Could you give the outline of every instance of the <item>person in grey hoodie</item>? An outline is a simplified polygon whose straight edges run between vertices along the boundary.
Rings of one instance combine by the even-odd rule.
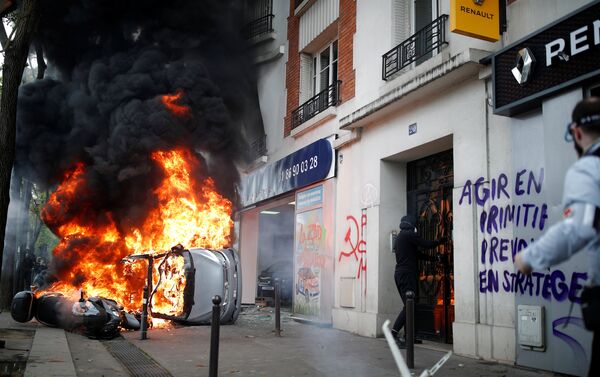
[[[416,302],[418,271],[418,260],[436,260],[423,252],[424,249],[432,249],[447,241],[446,237],[433,241],[426,240],[422,238],[417,234],[415,217],[411,215],[407,215],[402,217],[400,224],[400,231],[395,240],[394,247],[396,262],[394,277],[395,283],[404,306],[396,319],[392,329],[392,333],[401,347],[403,347],[405,342],[399,335],[400,330],[405,326],[406,316],[405,308],[406,306],[406,293],[410,291],[414,292]]]

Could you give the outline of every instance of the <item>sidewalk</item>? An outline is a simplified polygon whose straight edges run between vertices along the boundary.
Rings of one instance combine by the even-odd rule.
[[[236,324],[221,327],[219,358],[219,376],[267,376],[272,377],[323,376],[367,376],[378,377],[399,376],[386,341],[381,338],[375,339],[362,337],[330,328],[322,328],[293,321],[286,312],[282,313],[282,337],[275,337],[272,309],[251,307],[245,309]],[[19,351],[28,354],[25,376],[130,376],[129,370],[138,371],[137,375],[208,376],[210,337],[210,326],[183,327],[150,330],[147,340],[140,340],[140,332],[123,332],[123,339],[105,342],[87,339],[83,336],[45,327],[32,322],[25,324],[14,322],[8,313],[0,313],[0,330],[13,330],[30,334],[30,351]],[[500,376],[529,377],[552,374],[505,365],[480,361],[453,355],[436,375],[441,376]],[[430,367],[446,353],[434,342],[415,347],[415,375],[419,375],[423,369]],[[138,363],[127,368],[112,356],[119,346],[124,352],[126,363]],[[0,356],[11,348],[11,340],[7,338],[6,349],[0,349]],[[146,369],[140,368],[140,356],[153,358],[147,362],[141,362]],[[21,347],[26,349],[27,340],[21,340]]]

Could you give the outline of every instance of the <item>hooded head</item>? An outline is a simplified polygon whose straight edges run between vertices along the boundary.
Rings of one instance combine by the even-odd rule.
[[[586,150],[600,138],[600,97],[589,97],[580,101],[573,110],[572,115],[572,121],[567,127],[567,132],[565,138],[574,142],[575,150],[580,158]]]
[[[401,230],[414,230],[414,229],[416,225],[416,220],[414,216],[410,215],[406,215],[401,218],[400,226],[399,224],[399,226]]]

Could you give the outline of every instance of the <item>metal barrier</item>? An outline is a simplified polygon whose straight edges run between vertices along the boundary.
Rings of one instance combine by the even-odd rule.
[[[329,107],[336,106],[340,101],[339,90],[342,82],[338,80],[301,105],[292,112],[291,117],[291,128],[294,129],[323,111]]]
[[[220,296],[216,295],[212,298],[213,306],[212,310],[211,333],[210,351],[209,368],[209,377],[218,377],[218,357],[219,349],[220,327],[221,305],[222,300]]]
[[[252,157],[257,158],[266,155],[267,151],[266,144],[266,135],[262,135],[262,136],[257,137],[249,142],[250,150]]]
[[[143,293],[143,302],[141,320],[141,332],[140,339],[143,340],[147,339],[147,331],[150,321],[149,310],[150,312],[151,302],[152,283],[153,260],[150,255],[141,255],[140,258],[147,259],[147,281]]]
[[[415,295],[413,291],[406,291],[406,321],[405,325],[406,339],[406,354],[407,364],[408,368],[413,369],[414,367],[414,340],[415,342],[414,333],[415,335],[414,326],[414,299]]]
[[[389,327],[390,320],[388,318],[382,326],[382,330],[395,361],[399,372],[402,377],[413,377],[414,375],[410,371],[403,357],[392,333]],[[430,377],[434,375],[452,355],[452,350],[443,356],[439,361],[430,368],[424,370],[418,377]]]
[[[448,43],[446,40],[446,22],[449,15],[442,15],[435,20],[430,24],[416,32],[416,33],[383,55],[382,70],[382,78],[386,81],[405,67],[430,53],[435,50],[439,51],[443,45]]]
[[[273,22],[274,14],[267,14],[245,25],[242,30],[243,34],[247,39],[251,39],[274,31],[273,26]]]
[[[275,281],[274,293],[275,309],[275,331],[277,336],[281,336],[281,309],[280,300],[281,302],[280,282],[278,278],[276,278]]]

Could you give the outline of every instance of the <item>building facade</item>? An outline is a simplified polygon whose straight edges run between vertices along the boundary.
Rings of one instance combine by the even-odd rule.
[[[592,336],[582,328],[577,301],[586,278],[584,254],[556,268],[525,277],[515,272],[513,257],[561,217],[562,179],[576,155],[563,137],[573,104],[585,96],[597,94],[600,81],[600,9],[597,1],[523,0],[512,1],[408,0],[295,0],[274,2],[285,12],[284,56],[270,63],[273,87],[258,85],[267,138],[267,156],[246,173],[243,190],[246,197],[240,217],[240,250],[244,271],[244,302],[252,302],[260,293],[257,286],[261,273],[276,261],[287,260],[290,304],[298,317],[331,324],[335,327],[365,336],[380,336],[383,321],[395,318],[402,306],[393,278],[395,260],[391,244],[402,215],[416,215],[420,234],[429,239],[450,236],[452,240],[432,251],[444,255],[441,262],[420,262],[418,313],[420,336],[452,345],[458,354],[578,375],[586,374]],[[316,156],[332,163],[317,174],[305,173],[304,161]],[[460,12],[471,19],[474,30],[460,30]]]

